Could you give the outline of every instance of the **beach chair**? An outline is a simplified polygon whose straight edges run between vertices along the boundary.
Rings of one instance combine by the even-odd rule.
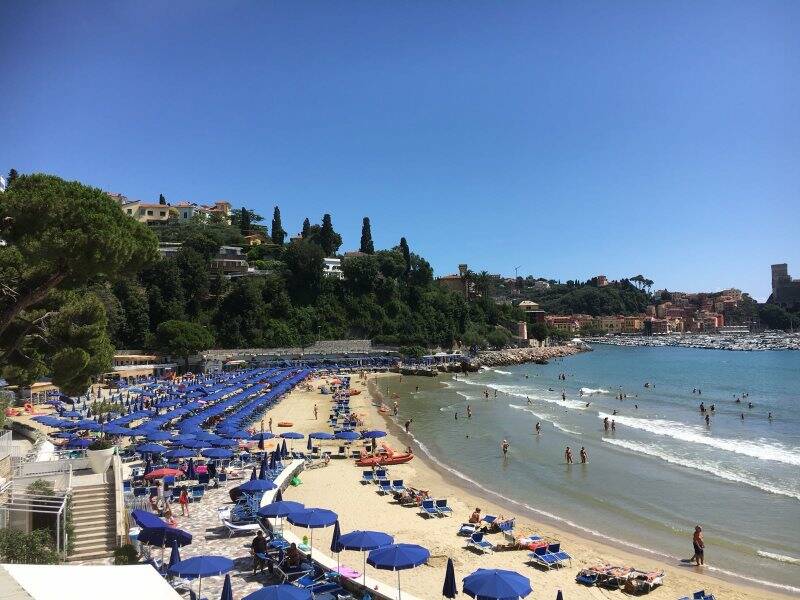
[[[372,470],[364,470],[362,473],[361,483],[366,483],[368,484],[373,482],[375,478],[373,473]]]
[[[558,566],[562,566],[564,562],[569,561],[571,562],[571,556],[566,552],[560,549],[560,543],[554,543],[547,546],[548,553],[556,559],[553,565],[554,567]]]
[[[440,516],[439,512],[436,508],[435,503],[433,499],[426,499],[422,500],[420,508],[420,514],[427,516]]]
[[[197,474],[197,480],[199,485],[208,485],[210,482],[210,477],[208,473],[207,472],[205,473],[201,473]]]
[[[236,534],[255,534],[262,527],[257,523],[251,523],[235,524],[226,519],[221,519],[222,524],[228,532],[228,537],[231,537]]]
[[[392,493],[393,489],[390,480],[382,480],[377,483],[379,487],[378,492],[384,495],[388,493]]]
[[[494,545],[490,542],[484,539],[484,532],[475,532],[470,537],[466,546],[468,548],[473,548],[482,553],[490,552],[494,552]]]
[[[508,519],[498,524],[498,528],[503,535],[512,542],[514,539],[514,533],[515,521],[512,517],[512,519]]]
[[[175,483],[175,476],[165,476],[163,479],[164,486],[165,490],[174,487]]]
[[[488,514],[483,516],[481,520],[491,527],[492,524],[496,521],[497,517],[498,516],[492,515],[488,515]]]
[[[227,481],[227,473],[218,473],[217,478],[218,484],[222,487],[226,487]]]
[[[406,490],[404,484],[403,480],[393,480],[391,484],[392,491],[397,493],[401,493]]]
[[[458,534],[460,536],[469,537],[473,534],[478,531],[478,525],[471,523],[462,523],[459,529]]]
[[[194,485],[189,488],[189,497],[192,502],[198,502],[202,499],[204,495],[205,487],[201,485]]]
[[[447,503],[447,499],[436,499],[435,502],[435,507],[438,513],[443,516],[452,516],[453,512],[452,508],[449,507]]]
[[[558,560],[557,558],[549,553],[547,546],[541,546],[536,548],[533,552],[528,555],[531,561],[531,562],[549,570],[550,569],[555,567]]]
[[[375,479],[376,481],[385,480],[389,478],[388,475],[388,471],[384,468],[380,468],[382,469],[376,469],[375,474]]]
[[[123,494],[128,494],[132,493],[132,484],[130,480],[124,480],[123,483]]]
[[[133,494],[134,498],[143,498],[149,496],[149,489],[146,487],[135,487],[137,488],[133,488]]]

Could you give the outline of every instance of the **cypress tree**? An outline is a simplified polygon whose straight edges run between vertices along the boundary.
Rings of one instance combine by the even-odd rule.
[[[400,247],[403,257],[405,264],[405,274],[406,276],[410,273],[411,269],[411,261],[410,250],[407,242],[405,237],[402,237],[400,241]]]
[[[251,218],[250,211],[243,207],[241,210],[239,222],[240,230],[243,235],[248,235],[251,228]]]
[[[284,243],[286,232],[282,227],[279,207],[275,206],[272,222],[272,233],[271,237],[274,244],[282,246]]]
[[[370,221],[369,217],[364,217],[362,223],[362,229],[360,245],[360,252],[368,254],[374,254],[374,244],[372,238]]]
[[[303,223],[302,228],[301,236],[305,239],[307,239],[310,232],[311,227],[309,219],[306,217]]]
[[[330,214],[326,213],[323,217],[322,224],[319,236],[319,243],[325,253],[325,256],[331,256],[335,251],[335,233],[332,226],[332,222]]]
[[[166,205],[167,203],[167,202],[163,194],[160,194],[159,197],[159,204],[162,205]]]
[[[12,168],[9,172],[7,179],[7,186],[10,187],[13,182],[17,179],[19,175],[16,169]]]

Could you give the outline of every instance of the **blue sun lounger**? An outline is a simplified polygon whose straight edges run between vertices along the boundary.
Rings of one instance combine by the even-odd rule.
[[[715,596],[712,594],[706,594],[704,589],[694,593],[691,599],[692,600],[715,600]],[[688,597],[684,597],[678,600],[691,600]]]
[[[405,489],[404,482],[403,480],[393,480],[391,485],[393,493],[394,492],[401,493],[406,490]]]
[[[370,470],[364,470],[362,473],[361,483],[371,483],[375,480],[374,475],[372,471]]]
[[[548,569],[555,568],[558,563],[558,559],[549,553],[547,547],[542,546],[537,548],[533,552],[528,555],[530,559],[533,563]]]
[[[549,554],[556,557],[558,561],[557,567],[558,566],[567,561],[571,561],[571,556],[566,552],[560,549],[560,542],[558,543],[554,543],[549,545],[547,549]]]
[[[420,514],[428,516],[441,516],[435,505],[434,500],[430,499],[422,500],[420,510]]]
[[[446,516],[452,516],[453,512],[452,508],[447,505],[447,499],[436,499],[435,502],[435,507],[439,514]]]
[[[378,492],[384,495],[388,493],[392,493],[392,486],[389,480],[382,480],[377,483],[379,487]]]
[[[470,537],[466,545],[467,548],[474,548],[482,553],[490,552],[494,552],[494,545],[490,542],[484,539],[484,533],[480,532],[475,532]]]

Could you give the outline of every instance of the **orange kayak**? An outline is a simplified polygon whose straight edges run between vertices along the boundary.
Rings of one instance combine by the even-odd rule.
[[[360,458],[356,461],[356,465],[361,467],[382,466],[407,463],[414,458],[413,454],[404,453],[402,454],[395,454],[391,456],[368,456]]]

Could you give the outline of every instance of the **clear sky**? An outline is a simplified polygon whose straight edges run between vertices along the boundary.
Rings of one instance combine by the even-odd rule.
[[[306,215],[316,222],[327,211],[346,242],[342,250],[357,248],[362,216],[370,215],[377,247],[394,246],[402,236],[443,275],[466,261],[472,269],[569,279],[604,274],[613,278],[643,273],[660,287],[693,291],[737,285],[762,300],[769,294],[770,263],[787,261],[796,277],[800,269],[800,2],[734,1],[415,2],[39,1],[0,2],[0,171],[49,172],[142,199],[212,201],[223,198],[270,216],[274,205],[280,205],[285,229],[295,233]]]

